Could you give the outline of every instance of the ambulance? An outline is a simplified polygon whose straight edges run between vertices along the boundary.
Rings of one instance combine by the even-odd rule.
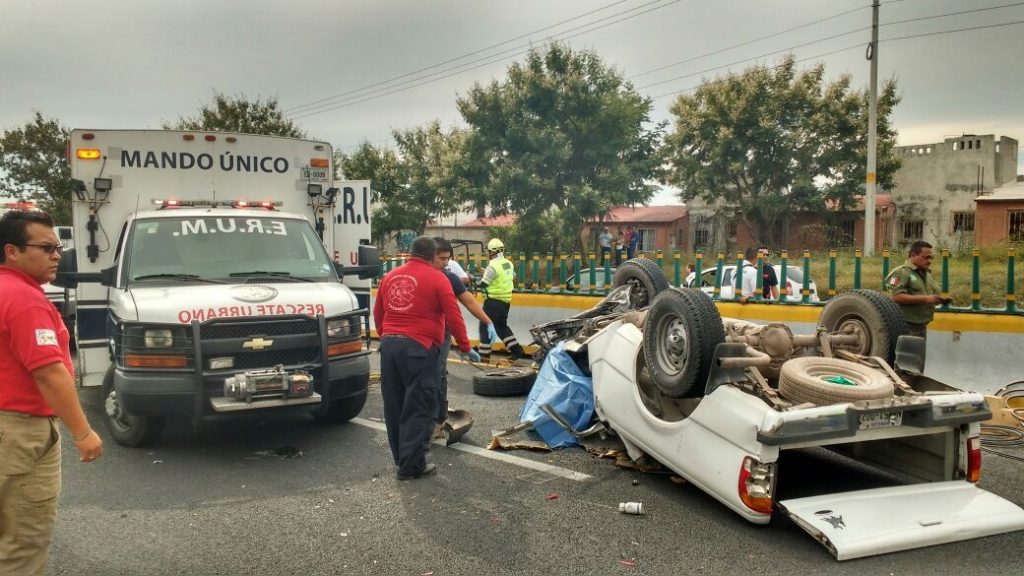
[[[67,146],[72,178],[75,249],[66,251],[56,285],[76,289],[77,374],[80,386],[101,386],[106,423],[115,441],[128,446],[150,445],[158,440],[169,417],[188,417],[196,427],[209,420],[292,410],[308,410],[319,421],[346,422],[358,414],[366,401],[370,368],[368,359],[369,283],[380,267],[376,249],[370,246],[369,182],[334,182],[332,146],[324,142],[269,136],[197,131],[75,129]]]

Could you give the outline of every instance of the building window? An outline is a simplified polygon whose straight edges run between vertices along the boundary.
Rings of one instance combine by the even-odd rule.
[[[843,220],[835,222],[829,224],[826,230],[828,247],[849,247],[854,246],[854,240],[855,220]]]
[[[952,225],[951,232],[955,234],[956,233],[974,232],[975,226],[975,212],[954,212],[952,215]]]
[[[653,252],[655,249],[655,229],[649,228],[639,229],[638,227],[637,231],[640,235],[640,242],[638,247],[638,251],[645,252]]]
[[[1015,210],[1013,211],[1008,211],[1008,219],[1009,223],[1008,230],[1008,240],[1015,242],[1024,241],[1024,211]]]
[[[923,238],[924,220],[908,220],[903,222],[902,227],[902,240],[911,242]]]
[[[710,230],[707,228],[696,228],[694,231],[694,250],[697,251],[706,249],[709,244],[710,238]]]

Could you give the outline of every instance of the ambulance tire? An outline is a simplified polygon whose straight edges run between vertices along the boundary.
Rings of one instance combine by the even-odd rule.
[[[366,402],[368,395],[367,391],[365,390],[359,394],[333,401],[328,404],[326,401],[312,411],[314,418],[319,422],[340,424],[347,422],[357,416],[362,410]]]
[[[708,295],[698,290],[669,288],[656,296],[648,312],[643,329],[643,348],[644,360],[652,379],[659,390],[668,397],[675,398],[697,397],[703,394],[712,365],[715,348],[725,340],[723,321],[714,303]]]
[[[669,282],[663,271],[655,262],[645,258],[635,258],[622,263],[617,269],[613,278],[613,287],[615,288],[625,285],[633,285],[634,308],[638,309],[650,306],[657,294],[669,288]]]
[[[801,357],[788,360],[782,364],[779,380],[779,393],[786,399],[797,404],[808,403],[820,405],[892,398],[895,386],[885,373],[865,365],[836,358],[812,357]],[[832,382],[825,378],[837,379],[841,382]]]
[[[138,447],[149,446],[157,442],[161,435],[166,423],[166,417],[132,415],[123,412],[117,400],[113,382],[114,376],[114,369],[112,365],[107,371],[102,382],[101,391],[106,425],[112,437],[121,445],[132,447]]]
[[[901,308],[886,295],[872,290],[859,289],[841,294],[828,301],[820,314],[818,325],[831,333],[859,335],[859,342],[854,345],[837,345],[833,348],[844,349],[865,356],[879,356],[891,365],[894,361],[897,339],[908,331]]]

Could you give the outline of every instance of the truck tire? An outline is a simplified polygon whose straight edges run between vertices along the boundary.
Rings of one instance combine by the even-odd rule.
[[[899,336],[906,333],[907,328],[901,309],[888,296],[876,291],[861,289],[841,294],[832,299],[826,304],[819,317],[818,325],[831,333],[846,334],[854,334],[860,336],[860,342],[855,345],[835,346],[861,355],[881,357],[890,364],[894,363],[896,343]]]
[[[366,402],[369,393],[365,390],[359,394],[328,402],[328,401],[321,402],[321,405],[311,411],[315,419],[320,422],[338,424],[347,422],[358,415],[362,410]]]
[[[510,397],[528,395],[536,379],[537,373],[532,368],[514,367],[516,368],[491,369],[475,374],[472,380],[473,392],[478,395],[488,397]]]
[[[808,402],[819,405],[891,398],[894,392],[894,386],[888,376],[879,370],[853,362],[835,358],[813,357],[800,357],[789,360],[782,364],[779,380],[779,393],[786,399],[796,403]],[[834,383],[825,379],[834,377],[840,377],[853,384]]]
[[[643,330],[643,354],[648,369],[655,384],[662,393],[673,398],[696,397],[702,395],[711,367],[716,346],[725,340],[723,324],[720,314],[709,296],[699,290],[668,288],[656,296],[649,310]]]
[[[633,286],[634,302],[634,308],[640,308],[650,306],[657,294],[669,288],[669,283],[662,269],[654,262],[645,258],[634,258],[623,263],[618,267],[613,278],[613,289],[628,284]]]
[[[110,433],[119,444],[131,447],[140,447],[152,445],[158,440],[162,433],[166,423],[166,417],[132,415],[123,412],[117,400],[113,382],[114,376],[114,369],[112,365],[107,371],[104,377],[101,389],[106,425]]]

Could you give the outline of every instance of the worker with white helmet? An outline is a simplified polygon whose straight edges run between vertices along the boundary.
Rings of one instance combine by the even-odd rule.
[[[508,324],[508,317],[513,293],[515,273],[513,263],[504,257],[504,244],[498,238],[493,238],[486,244],[490,261],[480,281],[480,285],[485,295],[483,310],[492,321],[497,333],[513,360],[524,356],[524,352]],[[479,352],[483,361],[487,361],[492,350],[486,324],[481,323]]]

